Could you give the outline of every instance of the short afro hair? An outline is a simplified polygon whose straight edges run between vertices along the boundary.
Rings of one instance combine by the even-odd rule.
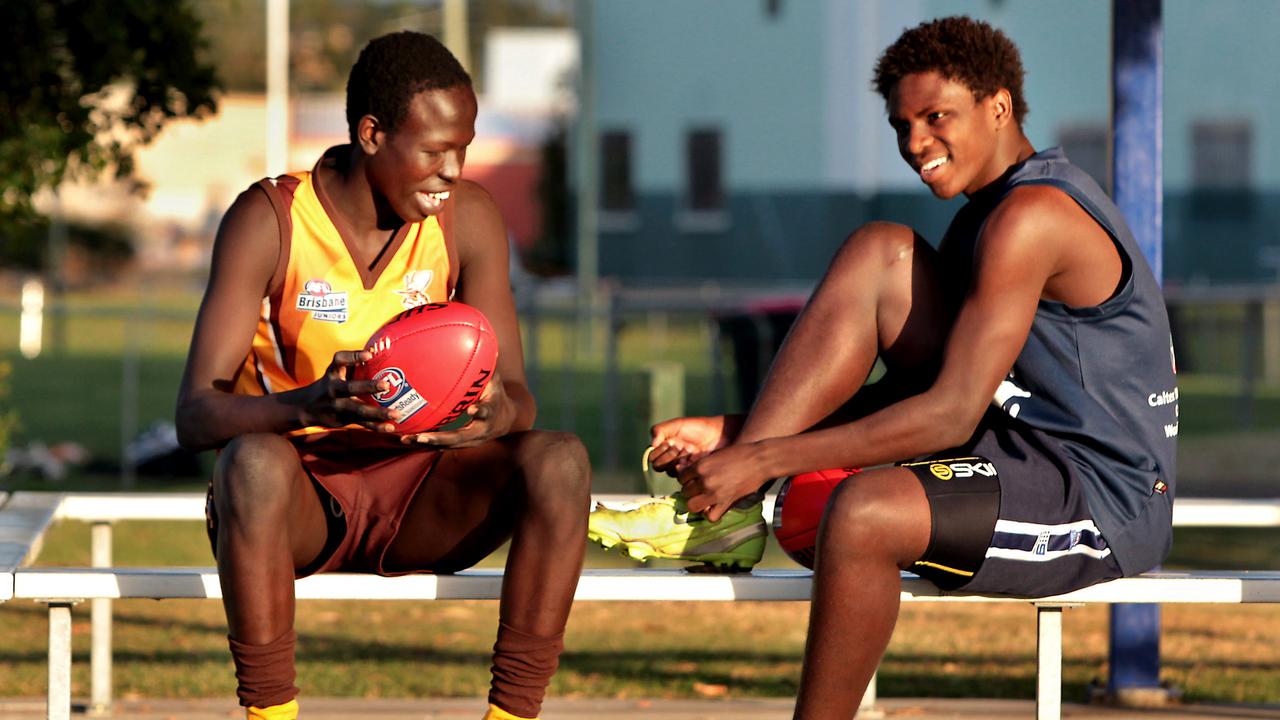
[[[967,85],[977,101],[989,97],[1003,87],[1011,94],[1015,120],[1021,125],[1028,109],[1023,93],[1024,72],[1017,46],[1001,31],[984,22],[960,15],[926,22],[906,31],[880,55],[874,71],[874,88],[886,101],[894,87],[907,75],[935,71],[943,77]]]
[[[458,61],[440,41],[429,35],[411,31],[402,31],[381,36],[372,40],[364,47],[350,72],[347,85],[346,112],[350,139],[354,144],[359,121],[365,115],[373,115],[390,130],[394,130],[405,117],[411,99],[421,91],[450,88],[460,85],[471,86],[471,78]]]

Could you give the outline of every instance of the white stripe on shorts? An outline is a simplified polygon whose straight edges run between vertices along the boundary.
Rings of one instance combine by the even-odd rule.
[[[1001,548],[988,548],[985,557],[1034,562],[1045,562],[1076,554],[1084,554],[1099,560],[1108,556],[1112,553],[1109,547],[1100,551],[1084,545],[1077,545],[1065,551],[1048,551],[1041,553],[1031,551]]]
[[[1037,536],[1046,531],[1053,535],[1063,535],[1073,530],[1086,531],[1101,536],[1100,532],[1092,520],[1084,520],[1068,523],[1051,525],[1001,519],[997,519],[994,530],[996,532]]]
[[[1091,519],[1059,524],[1044,524],[998,519],[994,529],[992,546],[986,551],[985,557],[1028,562],[1046,562],[1072,555],[1084,555],[1097,559],[1108,557],[1111,552],[1100,532]],[[1061,541],[1065,537],[1070,538],[1065,542]]]

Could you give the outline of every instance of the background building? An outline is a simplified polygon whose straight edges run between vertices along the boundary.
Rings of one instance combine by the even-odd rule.
[[[1026,0],[860,2],[829,0],[722,3],[703,0],[657,0],[645,3],[602,1],[595,7],[597,116],[600,157],[600,273],[629,283],[684,282],[710,278],[751,283],[814,280],[846,233],[871,218],[908,222],[936,242],[961,200],[936,202],[898,156],[880,99],[869,87],[878,53],[904,29],[929,18],[962,13],[989,21],[1009,34],[1022,49],[1030,110],[1024,129],[1037,149],[1061,144],[1071,158],[1105,184],[1108,165],[1111,48],[1110,0],[1048,3]],[[1167,0],[1164,7],[1165,71],[1164,149],[1166,281],[1170,283],[1272,282],[1280,272],[1280,167],[1265,158],[1280,159],[1280,90],[1266,33],[1280,21],[1280,4],[1232,0],[1211,3]]]

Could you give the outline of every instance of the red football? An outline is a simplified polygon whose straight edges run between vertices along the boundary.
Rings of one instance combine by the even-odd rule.
[[[842,468],[801,473],[787,479],[783,484],[775,501],[773,529],[779,544],[789,557],[805,567],[813,569],[818,529],[828,501],[836,486],[850,475],[861,471],[855,468]]]
[[[494,372],[498,350],[497,338],[488,321],[478,309],[460,302],[425,304],[398,314],[371,336],[365,348],[373,357],[355,369],[355,379],[389,380],[390,387],[387,391],[366,396],[367,400],[404,413],[395,430],[403,434],[427,432],[445,425],[460,417],[480,395]]]

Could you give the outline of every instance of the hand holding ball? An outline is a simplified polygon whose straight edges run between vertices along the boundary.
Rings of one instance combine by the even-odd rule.
[[[415,434],[435,430],[459,418],[480,396],[495,370],[498,347],[497,337],[485,316],[477,308],[458,302],[424,304],[398,314],[371,336],[364,349],[372,355],[370,360],[356,367],[355,378],[389,382],[389,389],[366,397],[368,401],[399,412],[402,418],[395,423],[398,434]]]

